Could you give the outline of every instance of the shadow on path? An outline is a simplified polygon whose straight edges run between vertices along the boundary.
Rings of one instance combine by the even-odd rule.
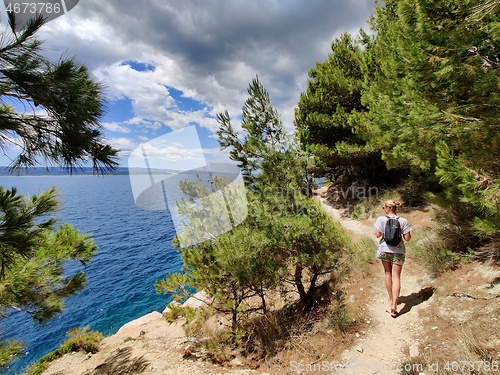
[[[105,361],[105,362],[99,365],[93,370],[88,371],[83,375],[111,375],[134,374],[139,374],[145,371],[149,364],[149,362],[142,357],[144,356],[136,357],[132,357],[132,348],[128,347],[120,348],[114,351]]]
[[[418,293],[413,293],[407,296],[400,296],[398,302],[401,303],[405,303],[404,307],[399,311],[399,316],[410,312],[413,307],[418,305],[426,301],[431,298],[434,293],[434,287],[426,287],[417,292]]]

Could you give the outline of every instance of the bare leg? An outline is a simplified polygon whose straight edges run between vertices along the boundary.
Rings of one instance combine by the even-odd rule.
[[[392,302],[391,311],[397,311],[398,298],[399,298],[401,283],[400,281],[402,269],[403,265],[393,264],[392,267]]]
[[[392,276],[393,272],[392,270],[393,266],[391,262],[392,261],[382,261],[382,264],[384,268],[384,276],[385,284],[388,294],[388,301],[391,308],[392,310],[393,302],[393,285]]]

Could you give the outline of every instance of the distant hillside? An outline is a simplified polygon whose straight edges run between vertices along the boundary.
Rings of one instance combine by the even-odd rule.
[[[2,166],[0,169],[0,176],[29,176],[52,175],[68,175],[70,174],[69,170],[59,167],[38,167],[23,169],[13,172],[9,171],[8,167]],[[72,170],[71,174],[76,175],[90,175],[95,174],[91,167],[85,167],[81,168],[76,168]],[[115,171],[110,171],[106,174],[113,175],[129,175],[129,170],[125,167],[118,167]]]
[[[141,168],[118,167],[116,170],[107,172],[108,175],[127,175],[131,174],[135,175],[148,174],[153,174],[157,175],[161,174],[170,175],[181,173],[184,175],[188,174],[213,173],[219,175],[234,174],[234,172],[223,169],[217,169],[219,164],[212,164],[212,170],[208,171],[203,168],[199,169],[194,169],[189,171],[169,169],[161,169],[153,168],[149,169]],[[52,175],[91,175],[95,174],[91,167],[75,168],[70,174],[69,170],[59,167],[38,167],[22,169],[11,173],[7,166],[0,166],[0,176],[29,176]]]

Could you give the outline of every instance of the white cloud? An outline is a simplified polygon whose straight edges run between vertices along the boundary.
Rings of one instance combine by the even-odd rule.
[[[158,148],[153,145],[147,143],[143,145],[144,151],[148,156],[150,158],[160,162],[177,162],[189,160],[196,160],[200,162],[204,160],[202,150],[197,148],[191,149],[185,147],[181,147],[173,145],[166,145],[160,148]]]
[[[134,112],[137,117],[144,118],[155,121],[165,122],[171,119],[168,113],[168,109],[175,107],[175,102],[171,97],[165,85],[164,79],[155,71],[137,71],[130,66],[125,64],[116,63],[109,66],[96,69],[93,73],[100,81],[106,82],[107,89],[106,90],[110,100],[119,100],[129,98],[132,102]]]
[[[107,139],[107,142],[117,149],[120,150],[120,156],[128,155],[130,152],[138,146],[137,143],[132,140],[133,139],[127,138],[122,137],[120,138],[111,138]]]
[[[213,118],[217,113],[228,110],[232,118],[237,118],[246,99],[248,83],[257,75],[270,94],[272,104],[279,112],[286,128],[292,131],[294,108],[297,104],[300,92],[305,90],[308,77],[307,72],[319,61],[323,61],[328,57],[332,40],[345,32],[355,33],[362,27],[367,29],[367,20],[374,7],[374,0],[289,0],[285,1],[273,0],[186,0],[138,1],[132,0],[87,0],[81,2],[68,14],[49,23],[40,31],[47,53],[55,55],[66,52],[86,64],[95,75],[106,84],[108,96],[114,100],[131,98],[134,119],[117,124],[116,131],[143,126],[152,131],[162,124],[174,129],[196,122],[213,132],[218,126]],[[185,110],[178,108],[167,87],[182,91],[184,95],[205,105],[206,109]],[[141,62],[153,65],[155,70],[140,72],[122,63],[127,61]]]
[[[105,129],[106,129],[113,132],[122,133],[127,134],[125,133],[130,133],[130,129],[116,122],[105,122],[101,124]]]
[[[230,161],[229,154],[229,150],[222,150],[219,148],[204,148],[203,151],[206,157],[207,161],[212,162],[228,163],[232,163],[234,162]]]
[[[213,118],[208,117],[209,115],[208,109],[203,110],[195,111],[187,111],[171,112],[172,121],[169,121],[167,124],[169,127],[175,130],[183,128],[189,125],[196,123],[214,132],[218,129],[218,125],[217,121]]]

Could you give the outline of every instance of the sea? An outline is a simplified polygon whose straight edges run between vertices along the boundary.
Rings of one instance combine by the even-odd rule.
[[[64,312],[42,324],[36,323],[25,313],[10,310],[7,317],[0,320],[1,335],[3,339],[15,339],[24,342],[24,352],[0,374],[5,375],[21,374],[31,364],[59,346],[65,339],[67,330],[77,327],[87,327],[101,332],[105,336],[111,335],[126,323],[154,311],[162,312],[171,299],[170,295],[156,294],[154,285],[156,280],[164,278],[168,272],[181,271],[182,259],[172,244],[175,231],[169,210],[148,211],[137,207],[134,200],[128,175],[108,175],[104,176],[88,175],[39,175],[33,176],[0,176],[0,185],[6,188],[16,187],[19,193],[30,195],[39,193],[55,185],[59,195],[60,207],[54,215],[60,223],[66,222],[79,229],[81,233],[90,234],[98,248],[96,255],[83,269],[87,276],[86,287],[77,294],[66,299]],[[79,262],[68,262],[65,272],[71,274],[83,268]]]

